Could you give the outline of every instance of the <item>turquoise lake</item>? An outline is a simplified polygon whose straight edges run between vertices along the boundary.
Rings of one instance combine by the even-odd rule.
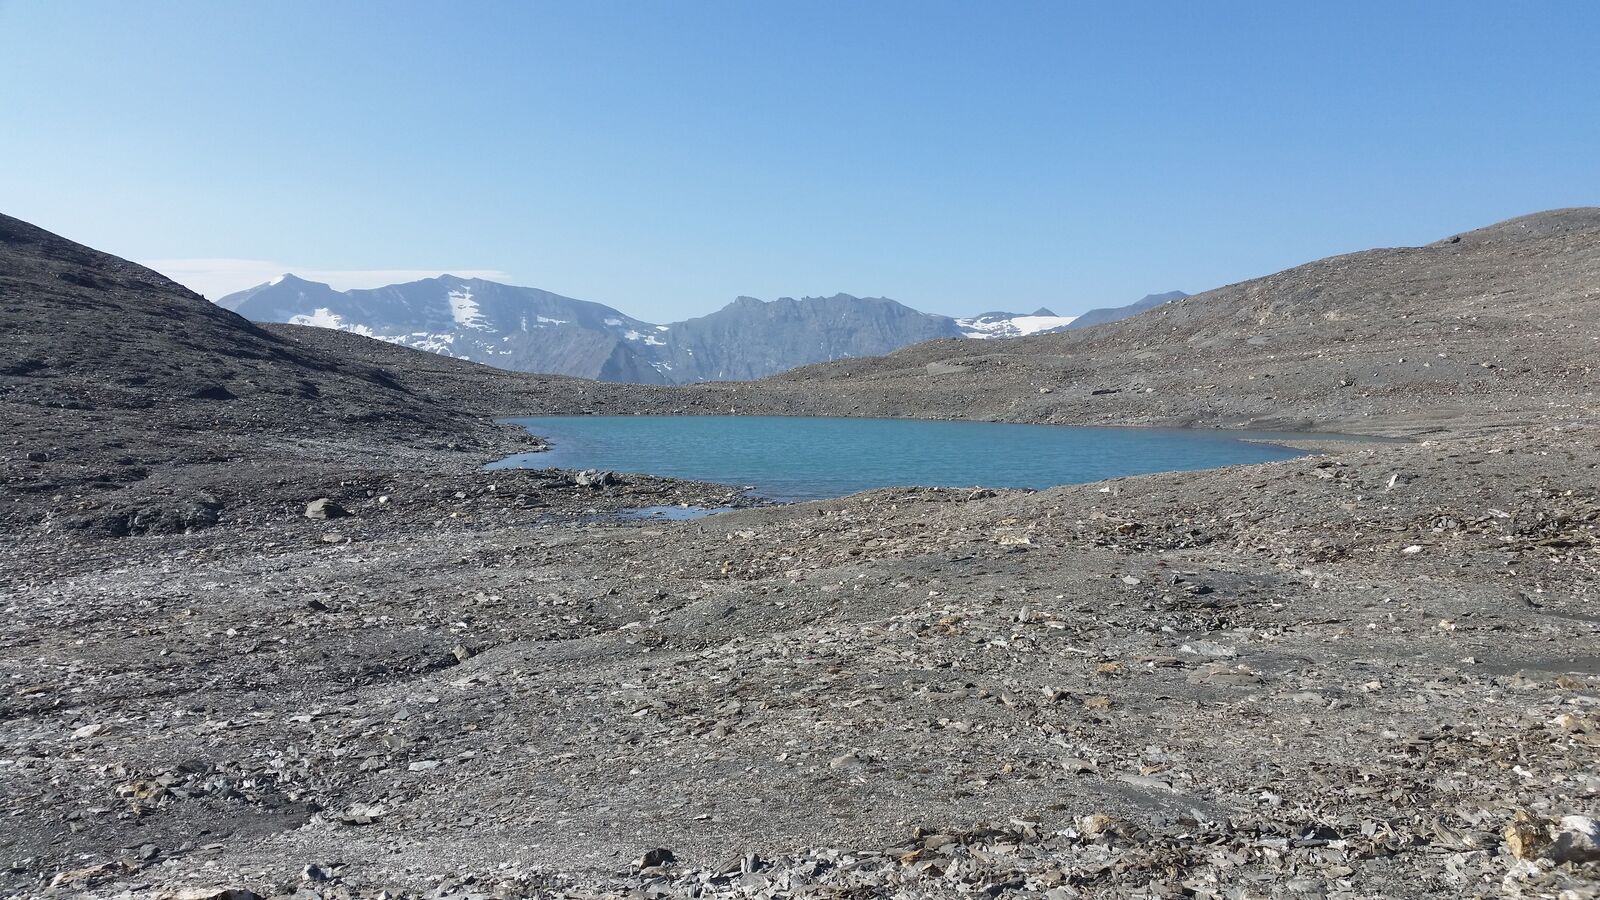
[[[1303,453],[1281,446],[1240,440],[1236,433],[1172,429],[1108,428],[898,419],[732,416],[566,416],[507,419],[552,443],[549,451],[515,455],[489,467],[596,469],[665,476],[750,487],[757,495],[783,501],[830,498],[879,487],[907,486],[1037,488],[1145,473],[1191,470],[1286,459]]]

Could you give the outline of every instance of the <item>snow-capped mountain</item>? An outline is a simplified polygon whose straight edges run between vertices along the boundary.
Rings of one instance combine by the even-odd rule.
[[[515,370],[571,374],[606,380],[663,383],[670,381],[652,362],[651,348],[662,347],[661,327],[629,317],[613,308],[540,290],[448,275],[373,289],[337,291],[327,285],[285,275],[265,284],[223,298],[217,303],[253,320],[336,328],[420,349]]]
[[[220,299],[218,304],[253,320],[334,328],[416,348],[509,369],[640,383],[677,383],[758,378],[798,366],[848,357],[884,354],[914,343],[940,338],[1004,338],[1062,330],[1077,321],[1042,308],[1031,314],[993,312],[962,319],[921,312],[887,298],[861,298],[848,295],[767,301],[743,296],[710,315],[664,325],[638,320],[608,306],[535,289],[449,275],[379,288],[338,291],[327,285],[287,275]]]
[[[977,339],[1017,337],[1063,330],[1077,319],[1071,316],[1059,316],[1049,309],[1041,308],[1030,314],[1003,312],[986,312],[973,317],[955,320],[962,330],[963,336]]]

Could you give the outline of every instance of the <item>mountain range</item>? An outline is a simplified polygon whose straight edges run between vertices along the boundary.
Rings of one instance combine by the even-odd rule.
[[[1025,314],[997,311],[962,319],[923,312],[887,298],[842,295],[769,301],[743,296],[712,314],[669,324],[647,323],[604,305],[530,288],[449,275],[377,288],[339,291],[328,285],[288,275],[220,299],[217,304],[254,321],[308,325],[331,328],[505,369],[647,384],[756,379],[804,365],[891,352],[906,346],[939,338],[1003,338],[1053,332],[1121,318],[1183,296],[1182,292],[1152,295],[1126,307],[1095,310],[1083,317],[1060,316],[1044,308]]]

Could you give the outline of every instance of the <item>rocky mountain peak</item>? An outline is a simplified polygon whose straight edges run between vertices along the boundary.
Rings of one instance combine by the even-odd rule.
[[[647,383],[667,383],[760,378],[790,368],[834,359],[887,353],[922,341],[954,337],[1012,337],[1066,328],[1076,321],[1043,307],[1028,315],[993,311],[969,320],[925,313],[887,297],[861,297],[843,292],[825,296],[783,297],[769,301],[743,294],[711,314],[669,324],[654,324],[634,318],[611,307],[535,289],[449,274],[379,288],[343,291],[287,273],[268,283],[222,298],[217,304],[254,320],[326,327],[508,369]]]

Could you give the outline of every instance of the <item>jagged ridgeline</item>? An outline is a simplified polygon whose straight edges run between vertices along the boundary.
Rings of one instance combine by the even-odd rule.
[[[1014,337],[1079,327],[1079,317],[1061,316],[1042,308],[1032,313],[990,312],[964,319],[926,313],[886,298],[865,298],[844,294],[767,302],[745,296],[708,315],[667,325],[635,319],[611,307],[535,289],[449,275],[373,289],[338,291],[327,285],[288,275],[221,299],[218,304],[254,321],[311,325],[352,332],[411,347],[512,370],[568,375],[610,381],[656,384],[755,379],[800,366],[839,359],[878,355],[933,339]],[[1083,317],[1091,323],[1113,321],[1185,295],[1181,291],[1149,296],[1127,307],[1095,310]]]

